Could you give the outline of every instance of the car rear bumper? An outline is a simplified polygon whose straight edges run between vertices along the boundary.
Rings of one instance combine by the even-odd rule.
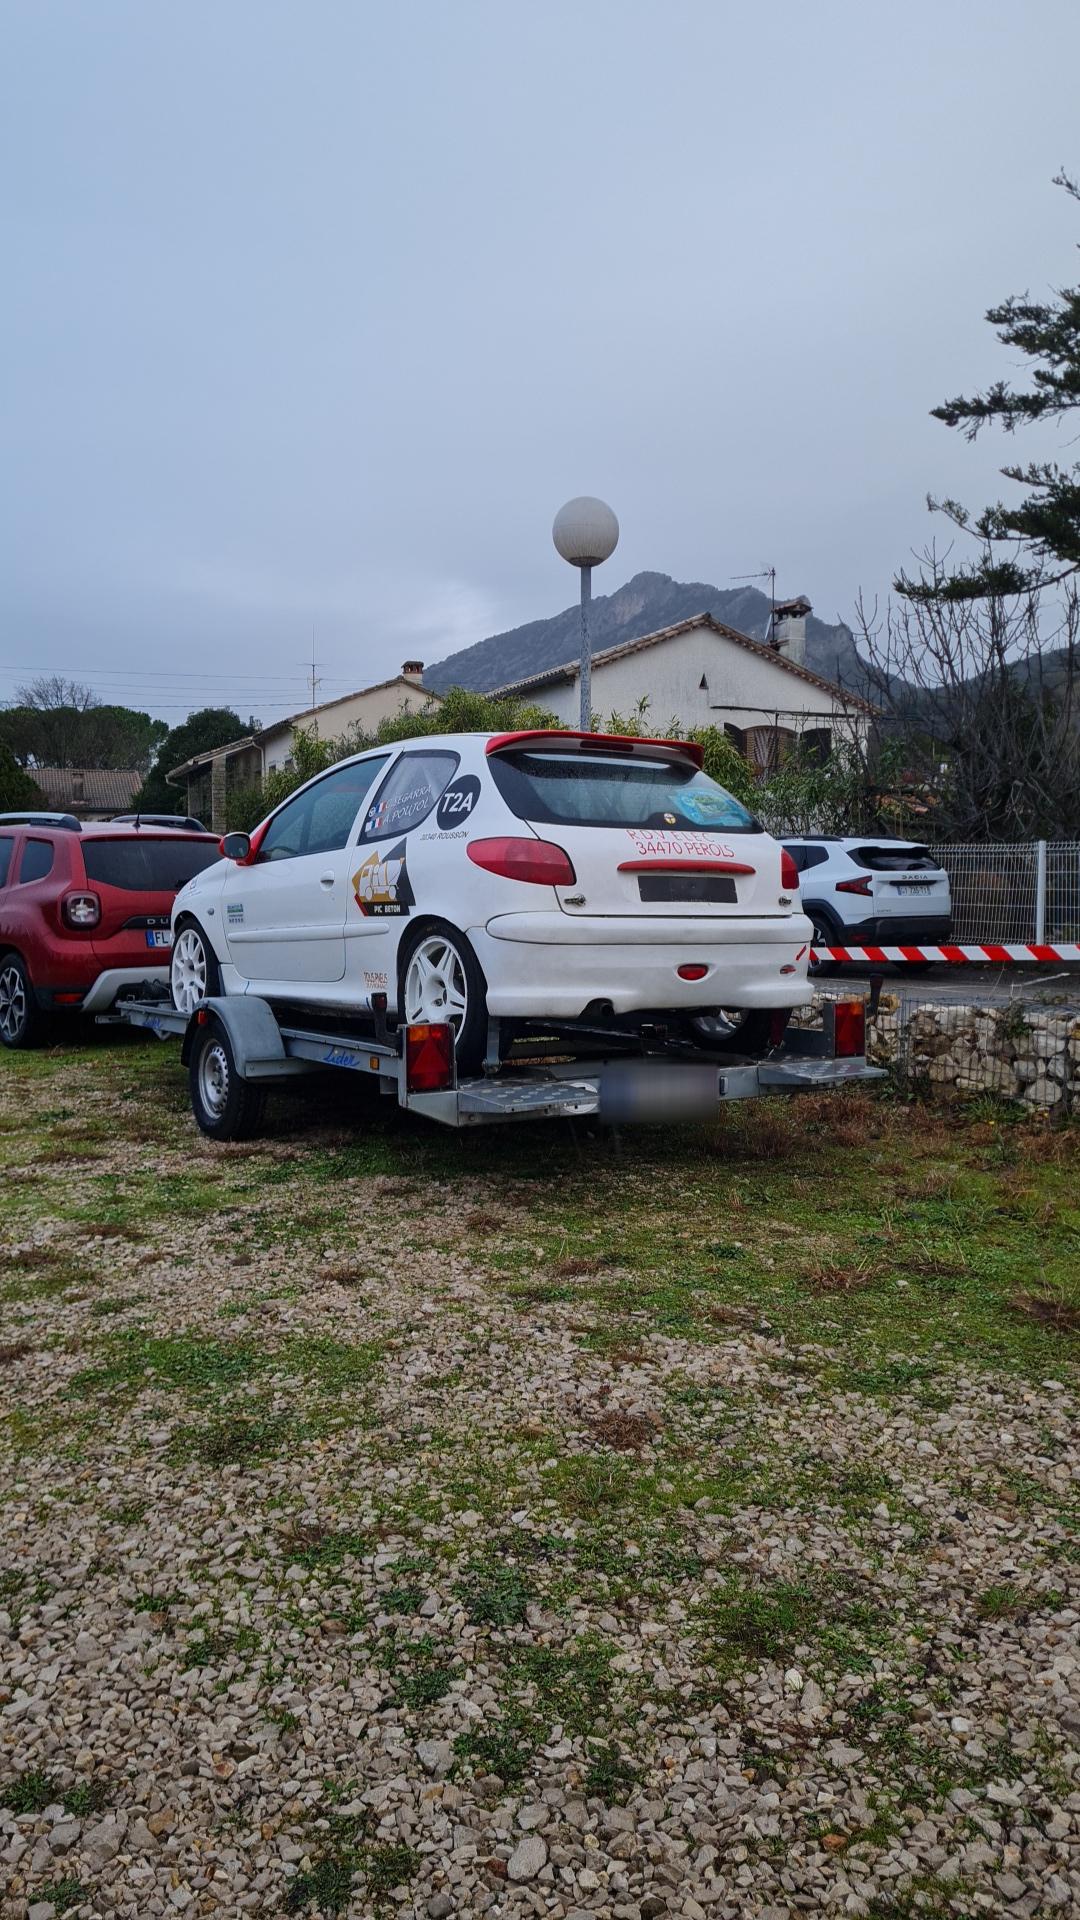
[[[947,914],[921,915],[906,914],[902,915],[881,915],[854,922],[846,922],[839,928],[838,943],[848,946],[857,945],[895,946],[900,945],[936,945],[949,940],[951,931],[951,916]]]
[[[715,1007],[777,1008],[804,1005],[812,995],[806,977],[811,926],[800,914],[775,921],[689,921],[673,930],[671,922],[640,918],[581,921],[558,913],[503,915],[469,935],[487,980],[489,1012],[499,1017],[580,1017],[594,1002],[607,1002],[616,1014],[647,1010],[699,1010]],[[701,980],[680,979],[677,968],[688,962],[708,968]]]
[[[121,989],[138,987],[145,984],[151,986],[168,985],[169,967],[160,965],[110,969],[100,973],[86,992],[81,1005],[81,1011],[93,1013],[104,1012],[111,1007]]]

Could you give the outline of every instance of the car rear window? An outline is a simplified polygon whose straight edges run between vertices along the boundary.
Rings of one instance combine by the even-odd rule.
[[[121,839],[85,838],[81,844],[87,881],[135,893],[177,892],[188,880],[220,858],[217,844],[210,841],[185,840],[174,833],[159,838],[135,837]]]
[[[850,849],[850,857],[857,865],[873,871],[890,872],[917,870],[937,872],[941,870],[940,863],[925,846],[892,846],[887,845],[869,845]]]
[[[489,763],[497,789],[517,818],[552,825],[590,825],[600,827],[649,827],[732,834],[763,831],[760,824],[740,802],[707,775],[685,762],[672,762],[630,754],[563,751],[556,749],[517,749],[492,755]]]

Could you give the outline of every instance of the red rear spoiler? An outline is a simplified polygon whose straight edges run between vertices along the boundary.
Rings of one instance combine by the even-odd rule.
[[[566,729],[532,729],[492,736],[487,742],[486,753],[490,755],[521,743],[548,741],[578,744],[582,750],[595,749],[610,749],[659,748],[678,753],[700,768],[703,764],[703,749],[698,743],[690,741],[599,734]]]

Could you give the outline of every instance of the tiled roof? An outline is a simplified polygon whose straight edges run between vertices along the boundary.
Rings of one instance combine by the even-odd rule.
[[[134,796],[143,783],[143,773],[137,769],[120,769],[36,767],[28,771],[52,809],[77,812],[81,809],[124,811],[130,808]]]
[[[686,619],[636,639],[597,651],[592,658],[593,668],[649,648],[698,627],[706,626],[718,635],[767,660],[778,669],[794,675],[837,698],[845,704],[871,713],[875,711],[872,704],[858,695],[831,682],[772,648],[723,623],[709,612]],[[519,695],[562,680],[572,680],[578,672],[578,662],[570,661],[535,675],[493,689],[493,696]]]

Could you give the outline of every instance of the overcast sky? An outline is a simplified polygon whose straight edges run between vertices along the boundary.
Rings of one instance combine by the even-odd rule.
[[[549,524],[567,495],[596,491],[617,509],[622,543],[594,584],[606,593],[642,567],[721,584],[774,563],[781,593],[806,592],[822,618],[851,618],[857,591],[884,592],[892,572],[929,535],[928,488],[984,504],[1005,453],[1054,454],[1065,437],[1053,429],[971,447],[926,416],[930,405],[1009,369],[981,314],[1004,294],[1076,280],[1077,207],[1049,183],[1062,163],[1080,173],[1080,9],[1074,0],[912,0],[892,8],[845,0],[422,0],[0,0],[0,380],[0,700],[36,670],[61,669],[173,721],[210,698],[268,718],[302,705],[313,630],[325,695],[391,675],[408,652],[430,661],[495,630],[556,611],[576,597],[576,579],[552,550]]]

